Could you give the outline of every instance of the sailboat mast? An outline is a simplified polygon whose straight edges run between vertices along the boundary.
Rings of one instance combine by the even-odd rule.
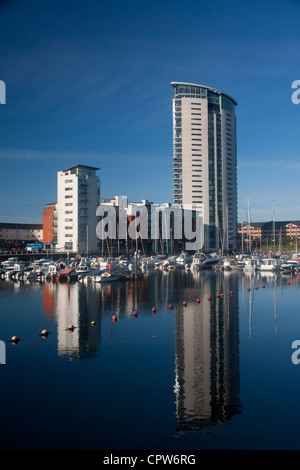
[[[275,200],[273,200],[273,240],[274,254],[275,252]]]
[[[242,226],[242,255],[244,255],[244,232],[243,221],[241,222]]]
[[[251,238],[250,225],[251,221],[250,214],[250,203],[249,196],[247,196],[248,204],[248,232],[249,246],[249,250],[251,254]]]

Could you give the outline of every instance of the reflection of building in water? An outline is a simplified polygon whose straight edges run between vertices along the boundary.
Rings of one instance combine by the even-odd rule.
[[[94,355],[97,350],[100,333],[99,302],[99,294],[91,289],[87,289],[79,283],[72,284],[68,283],[49,284],[45,282],[44,289],[44,312],[50,314],[49,308],[53,308],[57,321],[57,330],[58,354],[70,356],[79,359]],[[72,332],[67,329],[70,324],[76,327]],[[92,321],[96,322],[95,326],[90,325]]]
[[[285,277],[284,271],[279,274],[276,272],[263,272],[251,271],[249,272],[245,272],[242,278],[242,295],[241,302],[243,305],[246,301],[247,307],[249,330],[249,339],[252,335],[252,329],[253,311],[255,303],[255,298],[257,294],[256,286],[260,285],[265,286],[273,287],[273,301],[274,323],[274,330],[277,335],[277,324],[276,301],[276,288],[277,282],[282,282]],[[291,275],[290,273],[286,276],[290,279]],[[245,290],[249,290],[245,296]]]
[[[44,315],[50,318],[54,317],[55,313],[54,291],[54,289],[57,289],[55,285],[51,283],[44,283],[43,286],[43,311]]]
[[[235,274],[227,276],[222,273],[201,272],[200,286],[201,298],[200,304],[188,302],[187,307],[181,307],[176,313],[175,335],[176,339],[176,382],[175,386],[178,427],[178,431],[199,431],[205,428],[224,422],[240,412],[239,391],[239,352],[238,348],[239,340],[238,317],[238,278]],[[223,294],[222,298],[217,298],[218,293]],[[232,290],[234,295],[229,295]],[[211,301],[206,300],[211,296]]]

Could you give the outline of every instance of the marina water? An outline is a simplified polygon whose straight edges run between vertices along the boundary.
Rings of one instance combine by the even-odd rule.
[[[172,271],[152,270],[136,281],[121,281],[103,284],[72,282],[0,281],[0,338],[6,345],[6,362],[0,366],[1,382],[0,394],[1,410],[1,449],[204,449],[300,449],[298,422],[300,414],[300,365],[292,361],[292,343],[300,338],[300,280],[297,274],[256,273],[176,270]],[[9,342],[13,334],[21,338],[17,345]],[[44,328],[51,333],[46,337],[39,335]],[[74,331],[67,330],[70,324],[74,325]]]

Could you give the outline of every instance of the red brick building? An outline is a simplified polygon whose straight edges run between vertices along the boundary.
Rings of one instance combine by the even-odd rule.
[[[56,231],[57,233],[56,226],[56,203],[51,203],[46,205],[47,207],[43,211],[43,243],[45,244],[56,243]]]

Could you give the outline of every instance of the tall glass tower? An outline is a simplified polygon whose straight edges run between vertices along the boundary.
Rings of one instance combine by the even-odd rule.
[[[174,90],[173,111],[174,204],[195,206],[202,203],[204,212],[204,247],[205,251],[214,250],[235,250],[237,246],[237,163],[236,140],[236,124],[235,107],[237,103],[232,97],[215,89],[205,86],[190,83],[178,82],[170,82]]]

